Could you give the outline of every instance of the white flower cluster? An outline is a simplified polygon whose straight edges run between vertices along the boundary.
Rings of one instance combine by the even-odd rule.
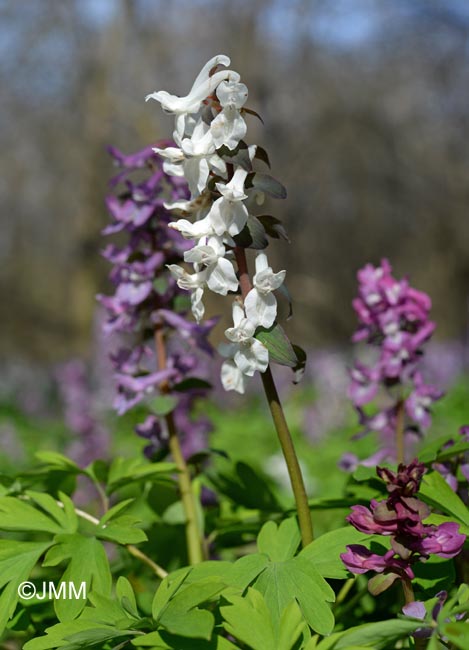
[[[248,95],[248,89],[240,80],[239,74],[229,69],[218,69],[230,65],[230,59],[224,55],[217,55],[207,62],[196,79],[188,95],[182,98],[160,90],[146,97],[157,100],[165,112],[177,115],[173,136],[176,147],[153,149],[164,158],[165,173],[186,178],[191,194],[190,200],[165,205],[169,209],[176,210],[178,214],[191,215],[195,220],[181,219],[169,225],[188,239],[194,240],[194,247],[185,253],[184,261],[193,265],[194,272],[190,273],[176,264],[168,267],[177,280],[178,286],[191,292],[192,311],[198,323],[204,316],[203,294],[205,287],[221,295],[237,292],[239,284],[232,260],[236,244],[233,238],[245,228],[249,215],[247,204],[251,190],[244,187],[248,171],[229,158],[229,163],[223,158],[222,146],[234,153],[247,130],[242,111]],[[244,393],[244,376],[252,376],[256,371],[265,372],[269,360],[268,349],[254,337],[257,326],[268,328],[274,324],[277,313],[277,303],[273,291],[281,286],[285,277],[285,271],[274,273],[268,263],[266,254],[260,251],[256,258],[256,271],[253,284],[243,303],[237,297],[233,305],[234,326],[226,330],[225,334],[230,343],[224,346],[222,352],[227,358],[222,367],[222,382],[225,389]],[[253,159],[256,152],[256,145],[247,148],[249,159]],[[213,177],[218,181],[208,186]]]

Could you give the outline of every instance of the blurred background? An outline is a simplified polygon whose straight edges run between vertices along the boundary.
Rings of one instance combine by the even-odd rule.
[[[0,186],[2,215],[0,300],[3,308],[0,322],[1,398],[6,407],[1,438],[14,446],[15,432],[24,426],[31,440],[30,418],[48,410],[49,380],[69,359],[78,359],[72,378],[105,363],[95,295],[107,291],[108,265],[99,257],[103,242],[100,232],[107,222],[104,199],[113,169],[105,147],[110,144],[130,153],[171,133],[173,119],[162,114],[157,103],[144,103],[145,94],[162,88],[184,95],[203,63],[216,53],[227,53],[250,89],[249,105],[263,116],[265,128],[251,118],[249,139],[268,148],[274,175],[287,186],[289,198],[272,206],[273,214],[285,220],[292,242],[272,246],[276,265],[288,269],[288,284],[295,303],[295,315],[288,328],[294,339],[312,351],[311,383],[315,367],[324,385],[326,412],[309,414],[310,423],[300,425],[311,433],[341,426],[340,406],[330,398],[331,390],[347,384],[345,353],[356,322],[350,303],[356,291],[356,269],[388,256],[398,276],[408,274],[414,286],[431,294],[437,328],[433,366],[453,382],[464,373],[467,361],[469,301],[469,2],[463,0],[122,0],[0,0],[0,74],[2,110],[0,120]]]

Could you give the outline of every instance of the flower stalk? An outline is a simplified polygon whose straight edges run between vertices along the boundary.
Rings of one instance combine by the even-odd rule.
[[[287,467],[292,488],[294,494],[303,547],[307,546],[314,539],[312,519],[301,469],[287,422],[270,367],[269,365],[261,376],[264,389]],[[238,247],[234,250],[238,268],[240,285],[243,298],[251,291],[251,284],[245,251],[242,247]]]
[[[178,437],[172,412],[169,412],[165,417],[169,437],[168,442],[169,449],[177,468],[178,474],[177,480],[185,516],[185,527],[188,557],[190,565],[197,564],[203,561],[202,538],[199,528],[197,514],[197,508],[188,466],[184,458]],[[166,357],[166,351],[163,328],[158,325],[155,329],[155,345],[159,369],[164,370],[167,364]],[[166,381],[159,386],[162,394],[169,393],[169,385]]]
[[[286,270],[274,271],[269,264],[265,249],[268,245],[267,236],[278,238],[287,236],[279,220],[269,215],[255,215],[253,211],[264,202],[265,194],[278,198],[286,198],[285,188],[269,174],[257,172],[253,165],[257,158],[270,166],[267,152],[257,145],[248,145],[244,140],[247,130],[245,117],[254,112],[244,107],[248,97],[248,90],[237,72],[229,69],[230,59],[224,55],[217,55],[205,64],[187,95],[179,96],[160,90],[146,97],[158,101],[164,110],[175,115],[174,146],[157,147],[152,150],[164,159],[163,170],[168,174],[187,181],[191,199],[175,201],[164,206],[182,218],[168,225],[189,241],[189,248],[184,253],[184,263],[192,265],[190,270],[178,264],[167,265],[179,288],[190,292],[191,308],[195,319],[199,324],[205,313],[203,299],[206,289],[223,296],[236,295],[232,305],[233,326],[225,330],[227,342],[219,348],[225,359],[221,369],[221,379],[224,389],[244,393],[248,379],[258,372],[262,375],[264,388],[286,462],[295,498],[303,546],[313,540],[312,521],[300,467],[269,364],[272,360],[287,365],[300,372],[305,362],[287,339],[277,322],[277,298],[275,292],[281,289],[286,275]],[[256,249],[255,270],[251,281],[244,248]],[[272,338],[281,336],[283,354],[271,357]],[[260,341],[260,331],[267,334],[267,340]]]

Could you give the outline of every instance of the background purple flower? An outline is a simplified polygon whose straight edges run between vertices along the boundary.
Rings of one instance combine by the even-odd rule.
[[[151,399],[159,395],[162,383],[177,399],[173,414],[181,439],[183,452],[187,457],[206,446],[206,436],[212,426],[206,418],[194,419],[193,408],[196,400],[205,397],[209,386],[200,382],[206,369],[201,353],[211,355],[213,350],[207,338],[216,323],[216,318],[199,325],[187,318],[187,297],[168,272],[167,265],[183,261],[183,252],[191,245],[178,232],[168,227],[173,217],[164,207],[164,203],[188,198],[187,185],[180,179],[164,174],[161,160],[150,147],[130,155],[126,155],[111,146],[108,151],[121,171],[110,181],[112,191],[105,201],[112,220],[102,233],[106,235],[119,236],[122,242],[107,244],[102,254],[112,265],[110,280],[114,288],[112,296],[97,296],[108,313],[102,330],[108,334],[114,333],[122,338],[122,344],[111,353],[116,389],[114,407],[120,415],[139,404],[147,407],[149,416],[135,428],[139,436],[148,439],[144,454],[150,457],[167,453],[168,434],[165,419],[151,412]],[[159,368],[154,349],[154,333],[156,327],[164,327],[167,351],[166,368]],[[178,388],[185,380],[198,380],[196,390],[189,386],[182,391]]]

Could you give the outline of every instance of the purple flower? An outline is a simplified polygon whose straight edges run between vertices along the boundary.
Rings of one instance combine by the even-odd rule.
[[[349,387],[348,395],[356,406],[362,406],[373,400],[375,398],[378,391],[378,383],[379,375],[376,369],[368,368],[364,365],[360,363],[356,363],[350,374],[352,381]]]
[[[411,566],[416,562],[425,561],[432,554],[445,558],[453,558],[460,552],[466,539],[465,535],[458,532],[459,525],[451,522],[436,526],[423,524],[430,514],[430,508],[416,497],[423,474],[426,470],[424,465],[415,460],[408,465],[400,464],[396,473],[386,468],[377,468],[377,474],[386,484],[389,495],[387,499],[381,501],[371,500],[370,508],[360,505],[351,506],[351,514],[346,518],[357,530],[372,535],[390,536],[391,548],[382,556],[372,553],[366,547],[359,545],[347,546],[347,553],[341,555],[341,559],[352,573],[364,573],[370,570],[387,575],[384,580],[372,580],[369,585],[370,591],[376,595],[388,588],[396,579],[411,580],[415,577]]]
[[[400,497],[405,496],[407,497],[415,495],[418,491],[422,477],[426,472],[426,466],[415,459],[408,465],[400,464],[396,473],[387,468],[377,467],[377,476],[382,479],[386,484],[387,490],[391,493]]]
[[[424,383],[420,373],[415,373],[414,378],[414,389],[405,402],[405,407],[408,414],[412,419],[424,428],[428,428],[431,423],[431,407],[434,401],[438,400],[443,396],[443,392],[431,385],[427,385]]]
[[[421,542],[419,551],[424,555],[434,554],[444,558],[452,558],[459,554],[464,544],[466,537],[464,534],[459,533],[459,524],[452,522],[448,522],[435,527]]]
[[[343,562],[346,566],[348,570],[355,574],[362,574],[371,570],[377,572],[382,572],[387,566],[387,561],[385,556],[381,556],[372,552],[362,545],[357,545],[346,545],[347,552],[340,555]]]
[[[346,545],[347,551],[340,556],[349,571],[355,574],[362,574],[371,570],[377,573],[395,573],[397,578],[399,576],[412,580],[415,576],[408,563],[399,558],[395,558],[393,550],[388,551],[382,556],[371,552],[365,547],[361,545]]]
[[[403,606],[402,610],[405,615],[414,618],[421,620],[424,620],[426,616],[426,609],[424,603],[420,601],[413,601]]]

